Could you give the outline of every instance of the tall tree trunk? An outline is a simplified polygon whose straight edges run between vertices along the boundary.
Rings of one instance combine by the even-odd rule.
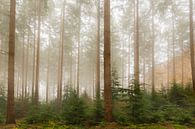
[[[135,83],[138,84],[139,84],[139,0],[135,0],[137,1],[136,3],[136,7],[135,5],[136,9],[136,14],[135,29],[135,36],[134,51],[134,75]]]
[[[33,1],[35,2],[34,4],[35,12],[34,18],[35,16],[34,21],[34,36],[33,51],[33,62],[32,77],[32,88],[31,86],[32,90],[31,88],[32,99],[31,97],[33,103],[34,99],[35,94],[34,96],[35,84],[35,77],[36,63],[36,29],[37,25],[36,22],[37,10],[36,12],[37,8],[37,0]]]
[[[193,23],[193,1],[191,0],[189,0],[189,6],[190,12],[189,16],[190,18],[190,50],[191,60],[191,64],[192,78],[192,82],[194,93],[195,91],[195,64],[194,53],[195,55],[194,50],[194,38],[193,34],[194,36]]]
[[[112,120],[112,98],[111,81],[111,56],[110,51],[111,47],[110,42],[110,0],[105,0],[104,3],[104,98],[105,114],[105,119],[107,122],[111,122]]]
[[[173,56],[173,83],[176,83],[176,75],[175,62],[175,24],[174,13],[174,9],[172,4],[172,42],[173,48],[172,46]]]
[[[30,34],[29,33],[31,32],[28,32],[28,37],[27,46],[27,50],[26,54],[27,52],[26,59],[26,65],[25,78],[25,98],[27,97],[27,93],[28,91],[27,92],[28,84],[28,63],[29,59],[28,61],[29,55],[29,51],[30,41],[29,43],[30,38]]]
[[[72,71],[73,59],[72,60],[73,55],[72,48],[72,44],[71,47],[71,55],[70,59],[71,57],[70,62],[70,85],[71,89],[73,85],[72,78]]]
[[[47,64],[47,75],[46,88],[46,103],[48,103],[49,97],[48,98],[49,94],[49,84],[50,70],[50,34],[49,36],[49,40],[48,51]]]
[[[33,63],[32,76],[32,88],[31,86],[32,90],[31,88],[32,99],[32,103],[34,99],[34,91],[35,87],[34,89],[35,85],[35,76],[36,62],[36,22],[35,20],[34,29],[34,37],[33,50]]]
[[[122,83],[122,89],[124,86],[124,56],[123,51],[124,53],[123,49],[124,51],[124,43],[122,42],[121,46],[122,44],[121,56],[121,62],[122,68],[121,66],[121,71],[122,75],[121,73],[122,77],[121,75],[122,81],[121,85]]]
[[[78,38],[78,48],[77,52],[78,50],[77,57],[77,95],[79,95],[80,85],[80,37],[81,23],[81,1],[77,1],[78,3],[79,8],[78,6],[79,10],[79,20],[78,27],[79,31],[78,29],[78,36],[77,34]]]
[[[183,58],[181,59],[181,67],[182,67],[182,71],[181,71],[181,84],[182,84],[182,86],[184,85],[184,41],[183,41],[183,37],[182,37],[182,40],[181,40],[181,49],[182,49],[182,55],[181,55],[182,57],[181,58]],[[183,36],[183,35],[182,35]]]
[[[100,98],[100,0],[97,0],[97,44],[96,49],[97,47],[96,52],[97,50],[96,55],[96,99],[99,100]]]
[[[10,0],[10,14],[9,31],[9,49],[8,66],[8,85],[7,106],[7,111],[6,124],[15,124],[15,119],[14,102],[14,72],[15,56],[15,23],[16,7],[16,0]]]
[[[151,2],[152,6],[152,94],[154,94],[155,90],[155,35],[154,31],[155,33],[154,26],[154,5],[153,0],[151,1],[152,3]]]
[[[168,58],[167,65],[167,87],[169,87],[169,82],[170,78],[169,80],[170,73],[169,75],[170,71],[170,49],[169,51],[170,43],[169,38],[168,38],[167,51],[167,60]]]
[[[41,29],[40,31],[41,27],[41,1],[39,0],[38,9],[38,27],[37,42],[37,46],[36,61],[36,73],[35,77],[36,75],[35,80],[35,99],[34,97],[35,101],[35,104],[38,108],[39,100],[39,69],[40,65],[39,67],[40,57],[40,35],[41,31],[40,33]]]
[[[62,90],[63,76],[63,72],[64,56],[64,33],[65,35],[64,30],[64,25],[65,13],[64,9],[65,11],[65,0],[64,0],[62,9],[62,13],[61,28],[61,44],[59,48],[60,50],[60,55],[59,53],[60,58],[59,65],[59,71],[57,72],[59,72],[58,76],[59,74],[58,80],[59,78],[58,82],[57,97],[57,105],[58,109],[61,109],[62,95]]]
[[[128,87],[130,83],[130,75],[131,77],[130,72],[130,68],[131,64],[130,66],[130,61],[131,57],[130,59],[131,55],[131,35],[129,33],[129,39],[128,52]]]
[[[143,57],[144,55],[143,59],[144,57],[143,62],[143,83],[144,91],[145,89],[146,84],[145,86],[146,81],[145,83],[146,77],[145,79],[146,71],[146,45],[145,41],[146,43],[145,36],[144,34],[144,42],[143,40],[144,44],[144,47],[143,54],[144,52]]]
[[[24,94],[25,80],[25,75],[24,77],[25,69],[25,63],[24,65],[25,59],[25,33],[24,35],[25,31],[23,34],[23,42],[22,55],[22,101],[24,98]]]

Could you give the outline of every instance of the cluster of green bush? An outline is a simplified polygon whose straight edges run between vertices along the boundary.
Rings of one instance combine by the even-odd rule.
[[[5,91],[2,85],[0,87],[0,123],[3,123],[5,121],[5,117],[6,105],[6,100]]]
[[[115,86],[112,88],[113,96],[113,120],[121,124],[125,124],[134,123],[138,124],[141,123],[162,123],[167,121],[176,123],[181,124],[194,124],[193,118],[195,117],[195,97],[193,91],[189,87],[185,88],[178,84],[173,84],[171,89],[167,91],[158,92],[151,94],[144,91],[139,85],[131,84],[131,88],[125,89],[119,87],[121,86]],[[103,119],[103,106],[102,100],[96,100],[94,101],[85,94],[79,97],[75,90],[70,89],[65,92],[62,103],[62,107],[60,111],[56,108],[56,102],[54,101],[49,104],[40,104],[38,111],[35,107],[31,107],[27,114],[26,121],[28,124],[43,123],[47,123],[51,121],[54,121],[60,125],[84,125],[92,125],[102,123]],[[119,84],[118,82],[114,84]]]
[[[181,124],[193,124],[195,115],[194,116],[195,106],[195,96],[192,89],[189,86],[186,88],[179,84],[172,84],[171,89],[169,89],[169,90],[151,94],[147,93],[143,90],[141,90],[141,86],[133,84],[132,84],[130,89],[126,89],[116,88],[115,86],[115,92],[117,91],[116,89],[118,89],[118,94],[115,94],[116,98],[114,101],[114,116],[115,120],[121,123],[126,123],[130,122],[137,123],[156,123],[169,121]]]

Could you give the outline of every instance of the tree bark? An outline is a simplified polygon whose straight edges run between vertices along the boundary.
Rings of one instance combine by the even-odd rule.
[[[97,50],[96,55],[96,100],[99,100],[100,98],[100,0],[97,0],[97,44],[96,49],[97,47],[96,52]]]
[[[24,35],[25,31],[23,34],[23,42],[22,55],[22,101],[24,98],[24,94],[25,80],[25,75],[24,77],[25,69],[25,64],[24,66],[25,58],[25,33]]]
[[[59,49],[60,49],[59,53],[60,51],[59,56],[60,56],[59,65],[59,72],[58,70],[59,74],[57,75],[59,75],[58,80],[59,78],[58,82],[57,97],[57,105],[58,109],[61,109],[62,95],[62,89],[63,77],[63,73],[64,57],[64,33],[65,35],[64,30],[64,26],[65,12],[64,13],[65,7],[65,0],[64,0],[62,9],[62,13],[61,28],[61,43]]]
[[[135,9],[136,7],[136,11],[135,15],[136,13],[135,19],[136,17],[135,26],[135,36],[134,51],[134,79],[136,80],[134,80],[136,84],[139,84],[139,0],[135,0],[137,1],[136,4]]]
[[[29,51],[30,41],[29,43],[30,38],[30,34],[29,33],[31,32],[28,32],[28,37],[27,46],[27,50],[26,54],[27,52],[26,59],[26,65],[25,78],[25,99],[27,97],[28,91],[27,92],[28,86],[28,63],[29,59],[28,61],[29,55]]]
[[[8,87],[7,104],[7,111],[6,124],[15,124],[15,119],[14,102],[14,72],[15,56],[15,23],[16,7],[16,0],[10,0],[10,14],[9,31],[9,49],[8,66]]]
[[[173,59],[173,83],[176,83],[176,73],[175,64],[176,66],[175,61],[175,24],[174,13],[174,9],[172,4],[172,43],[173,47],[172,45]]]
[[[112,99],[111,82],[111,55],[110,48],[111,50],[110,37],[110,0],[105,0],[104,3],[104,98],[105,114],[105,119],[107,122],[111,122],[112,120]]]
[[[155,37],[154,22],[154,5],[153,0],[151,1],[152,3],[151,2],[152,6],[152,94],[154,94],[155,90]]]
[[[49,79],[50,75],[49,77],[50,73],[50,36],[49,34],[49,39],[48,52],[47,65],[47,79],[46,83],[47,81],[46,86],[46,103],[48,103],[49,97]]]
[[[192,78],[192,82],[194,93],[195,91],[195,63],[194,59],[195,61],[194,57],[194,53],[195,55],[194,50],[194,38],[193,34],[194,36],[193,23],[193,1],[191,0],[189,0],[189,7],[190,11],[189,9],[190,13],[189,15],[190,19],[189,17],[190,23],[190,28],[189,26],[190,32],[190,49],[191,63]]]
[[[78,3],[79,8],[78,6],[79,10],[79,19],[78,28],[79,30],[77,35],[78,37],[78,49],[77,52],[78,50],[77,57],[77,95],[81,94],[79,93],[80,89],[80,37],[81,23],[81,1],[77,1]]]
[[[35,77],[36,75],[35,80],[35,99],[34,97],[35,101],[35,104],[38,108],[39,100],[39,69],[40,65],[39,67],[40,57],[40,35],[41,31],[40,33],[41,29],[40,31],[41,27],[41,1],[39,1],[38,8],[38,27],[37,42],[37,46],[36,61],[36,73]]]

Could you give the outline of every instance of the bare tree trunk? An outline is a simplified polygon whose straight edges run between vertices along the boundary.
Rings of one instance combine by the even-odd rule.
[[[146,53],[145,48],[146,50],[146,45],[145,40],[146,42],[145,38],[145,34],[144,37],[144,47],[143,54],[144,52],[143,57],[144,55],[143,59],[144,57],[143,62],[143,86],[145,91],[145,88],[146,84],[145,86],[146,81],[145,83],[146,78],[145,80],[146,70]]]
[[[59,71],[58,83],[57,98],[57,105],[58,109],[61,109],[62,95],[62,90],[63,76],[63,72],[64,56],[64,33],[65,35],[64,30],[64,25],[65,13],[64,9],[65,11],[65,0],[64,0],[62,9],[62,13],[61,28],[61,44],[59,48],[60,50],[60,55],[59,53],[60,58],[59,65],[59,69],[58,73]]]
[[[24,64],[25,60],[25,31],[23,34],[23,43],[22,56],[22,101],[24,98],[24,94],[25,80],[25,75],[24,77],[25,68]]]
[[[10,15],[9,32],[9,49],[8,66],[8,81],[7,104],[7,111],[6,124],[15,124],[15,119],[14,102],[14,72],[15,56],[15,23],[16,7],[16,1],[14,0],[10,0]]]
[[[121,69],[122,75],[121,73],[122,77],[121,76],[122,79],[122,84],[121,82],[123,88],[124,86],[124,56],[123,52],[124,48],[124,43],[122,41],[122,45],[121,43],[122,47],[121,54],[121,62],[122,68]]]
[[[48,98],[49,94],[49,79],[50,75],[49,77],[50,73],[50,41],[49,40],[48,51],[47,66],[47,79],[46,83],[47,81],[46,86],[46,103],[48,103],[48,100],[49,96]],[[50,35],[49,34],[49,39],[50,39]]]
[[[175,24],[174,13],[174,9],[172,5],[172,39],[173,49],[172,47],[173,51],[172,49],[173,53],[173,83],[176,83],[176,75],[175,62]]]
[[[130,81],[131,75],[129,74],[131,74],[130,70],[131,64],[130,66],[131,54],[131,34],[129,34],[129,39],[128,52],[128,85],[126,86],[129,86],[131,79]]]
[[[138,84],[139,84],[139,0],[135,0],[137,1],[136,3],[136,7],[135,5],[136,9],[136,19],[135,26],[136,24],[135,29],[135,36],[134,51],[134,75],[135,83]]]
[[[152,6],[152,94],[154,94],[155,90],[155,37],[154,22],[154,5],[153,0],[151,1],[152,3],[151,2]]]
[[[28,63],[29,59],[28,61],[29,55],[29,51],[30,41],[29,43],[30,38],[29,35],[30,37],[29,33],[31,32],[28,32],[28,37],[27,46],[27,50],[26,61],[26,65],[25,78],[25,97],[26,99],[27,95],[28,90],[27,92],[28,84]]]
[[[32,88],[31,86],[32,90],[31,88],[32,99],[31,97],[33,103],[34,99],[35,94],[34,96],[35,84],[35,77],[36,63],[36,29],[37,25],[36,22],[37,10],[36,12],[37,8],[37,0],[33,1],[35,2],[34,4],[35,12],[34,18],[35,16],[34,21],[34,36],[33,51],[33,62],[32,77]]]
[[[169,87],[169,82],[170,78],[169,80],[170,73],[169,75],[170,71],[170,67],[169,69],[170,65],[170,50],[169,52],[170,42],[168,37],[168,41],[167,52],[167,59],[168,57],[167,66],[167,87]]]
[[[72,78],[72,71],[73,59],[72,60],[73,56],[72,49],[72,44],[71,47],[71,55],[70,59],[71,57],[70,62],[71,62],[70,65],[70,87],[74,86],[73,85]]]
[[[97,4],[97,44],[96,48],[97,46],[96,52],[97,50],[96,55],[96,99],[99,100],[100,98],[100,0],[96,0],[98,1]]]
[[[193,1],[191,0],[189,0],[189,4],[190,14],[189,13],[190,21],[190,48],[191,62],[192,77],[192,82],[194,93],[195,91],[195,62],[194,59],[195,61],[194,57],[194,53],[195,55],[194,50],[194,38],[193,34],[194,36],[193,23]]]
[[[37,48],[36,63],[36,70],[35,85],[35,99],[34,97],[35,101],[35,105],[38,106],[39,102],[39,69],[40,65],[39,67],[40,57],[40,35],[41,31],[40,33],[41,29],[40,31],[41,27],[41,1],[39,1],[38,8],[38,27],[37,42]]]
[[[111,55],[110,48],[111,50],[110,39],[110,0],[105,0],[104,3],[104,98],[105,114],[105,119],[107,122],[111,122],[112,120],[112,99],[111,82]]]
[[[80,37],[81,23],[81,2],[79,1],[77,1],[79,5],[78,4],[79,8],[79,18],[78,29],[79,29],[78,33],[77,37],[78,35],[78,49],[77,52],[78,50],[77,57],[77,95],[79,95],[80,85]]]
[[[184,41],[183,41],[183,37],[182,37],[182,40],[181,40],[182,57],[181,57],[182,59],[181,59],[181,67],[182,67],[182,71],[181,71],[182,73],[181,73],[181,83],[182,83],[182,87],[184,85],[184,43],[183,43]],[[183,36],[183,35],[182,35]]]

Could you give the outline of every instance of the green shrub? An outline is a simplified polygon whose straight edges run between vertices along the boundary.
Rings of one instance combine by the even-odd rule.
[[[69,124],[73,124],[74,126],[74,124],[78,125],[83,124],[84,120],[85,122],[86,115],[85,108],[85,104],[83,100],[84,99],[79,98],[79,97],[76,92],[76,91],[70,89],[70,90],[65,93],[63,101],[62,112],[62,119],[65,123]]]
[[[168,93],[168,97],[170,102],[177,105],[181,107],[186,107],[188,104],[188,97],[185,91],[185,90],[182,85],[174,83],[171,88],[169,92]]]
[[[50,121],[60,120],[59,119],[58,113],[57,115],[50,104],[40,104],[39,107],[40,108],[38,108],[34,106],[32,106],[28,113],[27,117],[25,118],[27,119],[25,119],[28,124],[44,123],[48,123]]]

